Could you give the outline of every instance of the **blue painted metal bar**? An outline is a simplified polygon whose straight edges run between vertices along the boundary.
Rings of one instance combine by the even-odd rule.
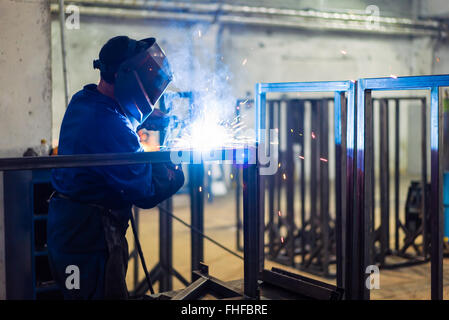
[[[345,299],[353,299],[354,291],[354,287],[353,283],[356,278],[351,272],[354,266],[351,264],[354,254],[352,249],[354,241],[353,240],[354,235],[353,228],[353,219],[355,211],[355,183],[356,179],[355,170],[356,165],[355,140],[357,133],[356,121],[357,109],[356,101],[355,99],[357,84],[351,83],[352,87],[348,92],[347,113],[346,151],[346,215],[347,219],[343,229],[347,235],[344,249],[345,251],[344,255],[345,259],[343,262],[345,271],[344,278]]]
[[[340,226],[341,233],[346,235],[346,215],[353,210],[352,206],[353,188],[354,184],[352,180],[354,176],[352,172],[354,158],[353,154],[355,142],[355,130],[354,126],[356,81],[332,81],[320,82],[301,82],[279,83],[257,83],[255,86],[255,108],[257,140],[260,144],[265,141],[266,136],[262,131],[266,126],[266,93],[305,92],[333,92],[335,105],[335,143],[337,148],[346,160],[344,164],[337,160],[337,163],[341,163],[348,171],[344,174],[340,174],[340,181],[336,181],[338,190],[345,186],[345,190],[340,190],[341,195],[339,204],[342,217]],[[351,277],[350,270],[343,259],[346,255],[347,243],[343,241],[343,237],[337,237],[337,247],[340,246],[339,254],[337,256],[337,264],[340,270],[337,270],[337,284],[345,287]],[[347,111],[347,121],[344,121],[345,127],[341,128],[342,118],[342,100],[346,93],[347,110],[344,112],[345,117]],[[349,296],[352,296],[351,289],[344,288],[349,291]],[[341,144],[344,137],[346,139],[345,143]],[[347,145],[350,149],[342,148]],[[345,202],[349,204],[348,206],[344,205]],[[348,128],[346,131],[346,123]],[[261,223],[263,223],[263,216]],[[341,182],[345,179],[344,183]]]
[[[336,204],[336,258],[337,265],[336,269],[337,281],[337,286],[341,288],[345,286],[345,262],[346,233],[342,233],[347,220],[346,211],[346,204],[344,200],[346,197],[346,177],[343,177],[344,170],[340,169],[346,167],[346,154],[344,154],[344,150],[346,150],[347,115],[346,100],[345,94],[341,92],[334,92],[334,122],[335,150],[335,154],[336,192],[335,200]]]
[[[365,218],[368,213],[365,198],[365,188],[370,188],[370,184],[365,179],[366,172],[365,163],[365,143],[367,138],[366,125],[366,107],[367,95],[373,90],[387,90],[391,91],[402,90],[431,90],[431,128],[430,132],[431,146],[431,239],[431,298],[440,301],[443,297],[443,265],[442,261],[443,255],[443,234],[444,230],[442,204],[442,151],[442,108],[440,104],[439,93],[439,87],[449,86],[449,75],[437,75],[435,76],[424,76],[379,78],[358,80],[357,119],[356,127],[352,131],[348,125],[348,144],[350,140],[349,137],[356,129],[357,170],[355,199],[356,203],[354,217]],[[364,242],[360,248],[366,247],[368,239],[364,235],[363,229],[352,231],[359,234],[359,241]],[[361,273],[359,283],[364,283],[365,275]],[[363,299],[364,295],[360,294],[354,298]],[[362,268],[367,267],[366,259]],[[360,251],[360,255],[365,254]]]
[[[241,164],[254,162],[255,147],[249,147],[247,148],[223,149],[208,151],[177,150],[167,151],[146,152],[130,153],[91,154],[77,155],[65,155],[42,157],[0,158],[0,171],[17,170],[44,169],[52,168],[75,167],[97,166],[118,165],[126,165],[148,163],[168,162],[171,161],[171,151],[179,155],[178,160],[183,163],[191,163],[202,158],[204,162],[225,160],[229,160],[235,162],[239,161]],[[249,154],[248,158],[237,157],[243,153]]]
[[[255,85],[255,114],[256,136],[256,140],[260,146],[260,144],[264,145],[266,136],[266,132],[263,130],[266,130],[266,94],[262,91],[260,82]]]
[[[449,82],[449,75],[435,75],[433,76],[422,76],[400,77],[374,78],[359,79],[359,82],[362,87],[373,90],[429,90],[435,87],[447,86]]]
[[[321,81],[315,82],[296,82],[274,83],[261,83],[257,84],[260,93],[277,92],[332,92],[336,91],[340,92],[345,91],[349,91],[351,86],[352,82],[348,81],[329,81],[325,82]]]
[[[431,89],[430,132],[431,160],[431,193],[430,197],[431,231],[431,295],[432,299],[443,300],[443,243],[444,221],[442,205],[442,133],[443,115],[439,97],[439,87],[434,87]],[[449,87],[449,80],[445,85]]]

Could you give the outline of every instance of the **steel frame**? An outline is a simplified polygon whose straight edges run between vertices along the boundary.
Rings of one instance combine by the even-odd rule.
[[[263,130],[267,129],[266,122],[266,94],[277,92],[283,93],[292,92],[334,92],[335,119],[336,168],[341,168],[345,167],[347,171],[346,175],[347,181],[344,178],[344,170],[336,170],[336,231],[337,270],[337,287],[342,288],[346,286],[346,279],[349,278],[347,267],[345,264],[346,250],[346,209],[345,202],[350,203],[352,194],[351,190],[352,184],[351,178],[353,165],[350,160],[353,159],[353,138],[355,137],[350,135],[346,136],[346,123],[350,124],[355,122],[354,114],[346,113],[346,99],[348,107],[355,104],[355,82],[351,81],[331,81],[327,82],[303,82],[281,83],[257,83],[255,87],[256,119],[257,140],[259,144],[259,148],[263,147],[262,152],[266,152],[265,144],[266,135]],[[263,207],[259,206],[259,216],[263,219]],[[263,200],[264,192],[259,192],[261,198],[259,203],[263,204]],[[263,186],[262,181],[259,185]],[[263,249],[263,242],[261,246]]]
[[[170,155],[170,151],[158,151],[156,152],[128,153],[112,154],[99,154],[77,155],[42,157],[16,158],[4,158],[0,159],[0,171],[42,169],[72,167],[105,166],[110,165],[124,165],[167,162],[171,160]],[[254,229],[258,230],[259,226],[257,210],[257,206],[253,205],[257,202],[258,179],[257,178],[257,161],[253,164],[252,162],[243,166],[244,186],[243,204],[244,208],[244,231],[246,236],[244,238],[244,266],[245,270],[244,275],[245,279],[244,292],[247,297],[252,298],[257,298],[257,275],[251,267],[255,264],[252,262],[259,259],[258,242],[254,240]],[[226,159],[235,162],[238,156],[238,163],[242,162],[241,156],[243,152],[249,156],[244,159],[256,159],[253,155],[257,154],[257,147],[249,147],[242,149],[221,149],[207,154],[207,161],[214,161]],[[182,160],[185,163],[191,163],[198,158],[199,152],[189,150],[187,151],[182,151],[185,155]]]
[[[328,165],[323,166],[320,157],[328,159],[328,104],[333,98],[303,99],[295,99],[268,100],[268,119],[270,130],[275,128],[275,122],[286,138],[287,150],[279,152],[279,160],[280,168],[276,174],[267,178],[268,200],[268,222],[265,229],[268,234],[268,259],[287,265],[292,266],[304,271],[329,278],[335,278],[336,274],[330,273],[329,266],[335,263],[336,250],[335,245],[335,229],[332,225],[336,222],[329,216],[329,184]],[[292,146],[298,143],[303,153],[305,144],[305,136],[291,131],[299,122],[300,128],[304,128],[304,105],[307,101],[312,104],[312,131],[316,134],[315,141],[311,146],[312,156],[307,157],[312,163],[310,182],[311,202],[310,216],[306,220],[305,203],[305,189],[306,185],[305,172],[305,161],[300,161],[300,173],[299,185],[301,204],[300,211],[301,221],[300,225],[295,225],[294,198],[296,185],[294,179],[283,180],[283,172],[288,177],[294,177],[295,157]],[[280,107],[282,103],[286,104],[288,117],[286,127],[281,126],[280,119]],[[281,194],[286,196],[286,214],[280,215],[281,207]],[[282,243],[280,230],[283,226],[287,228],[287,235]],[[294,259],[298,254],[302,259],[298,265]],[[279,135],[279,144],[281,144],[282,134]]]
[[[365,151],[370,154],[373,148],[373,116],[371,92],[381,90],[430,90],[431,96],[430,115],[431,177],[430,213],[431,217],[431,299],[443,299],[443,231],[442,190],[442,153],[439,152],[442,147],[442,108],[439,97],[440,87],[449,86],[449,75],[439,75],[435,76],[421,76],[411,77],[359,79],[357,89],[358,96],[357,105],[349,103],[348,115],[357,115],[356,122],[357,126],[348,126],[348,136],[356,137],[355,143],[356,151],[356,165],[353,213],[349,215],[350,219],[350,225],[352,229],[349,233],[355,237],[354,241],[348,241],[348,249],[351,275],[348,285],[350,299],[369,299],[369,292],[365,285],[365,271],[367,266],[371,264],[370,254],[370,237],[372,201],[372,171],[373,163],[371,157],[365,156]]]
[[[329,97],[319,99],[290,98],[271,99],[267,100],[268,120],[269,129],[279,128],[280,132],[278,139],[280,145],[284,135],[287,139],[286,143],[289,147],[284,151],[279,150],[278,157],[280,168],[277,173],[266,178],[265,182],[268,209],[265,215],[269,219],[265,225],[265,232],[269,242],[264,245],[270,260],[314,274],[331,278],[335,278],[336,274],[330,272],[329,265],[335,264],[335,221],[329,217],[328,165],[323,166],[320,157],[307,157],[313,161],[315,170],[311,171],[310,191],[315,194],[310,199],[313,209],[310,218],[306,219],[305,210],[305,162],[300,160],[300,179],[299,184],[301,204],[301,224],[295,225],[294,219],[294,200],[296,184],[293,179],[283,180],[283,171],[289,177],[293,177],[295,169],[293,151],[290,145],[297,144],[304,150],[305,137],[299,135],[296,131],[292,134],[289,128],[293,128],[299,121],[300,127],[304,127],[304,102],[311,102],[313,111],[312,116],[317,127],[312,130],[316,133],[315,153],[320,154],[327,159],[328,151],[328,131],[327,120],[320,121],[318,113],[327,118],[327,103],[334,99]],[[236,242],[238,250],[243,251],[240,241],[242,230],[240,203],[240,184],[236,183]],[[245,100],[245,105],[253,104],[254,100],[238,99],[236,105],[236,117],[240,114],[241,103]],[[281,110],[285,106],[289,115],[286,126],[281,126]],[[320,207],[327,208],[324,215],[318,214],[316,202],[319,198]],[[287,229],[286,241],[282,241],[280,231],[283,226]],[[285,212],[281,207],[281,199],[286,196],[287,207]],[[238,168],[235,168],[234,173],[237,182],[240,176]],[[299,265],[294,259],[299,255],[303,258]],[[278,215],[281,210],[287,214]],[[322,223],[329,227],[321,228]],[[322,244],[316,245],[316,239]],[[324,183],[316,183],[319,181],[328,181]],[[323,140],[319,138],[323,135]]]
[[[425,198],[421,205],[421,209],[423,214],[423,223],[419,229],[412,232],[408,230],[405,222],[400,219],[399,210],[399,191],[400,187],[399,182],[399,151],[400,101],[417,101],[421,102],[420,110],[421,114],[421,178],[420,185],[427,186],[427,101],[426,97],[418,96],[410,96],[408,97],[398,97],[372,98],[373,102],[377,100],[380,104],[379,112],[380,142],[380,161],[379,166],[384,169],[379,171],[380,181],[380,201],[381,212],[380,217],[381,223],[378,229],[374,229],[374,223],[372,226],[373,237],[372,239],[374,263],[379,263],[381,268],[391,269],[414,265],[429,261],[429,256],[428,252],[430,247],[429,235],[426,224],[428,215]],[[389,120],[388,111],[390,107],[394,108],[394,120],[395,124],[394,141],[394,218],[395,222],[394,235],[394,250],[390,246],[390,196],[389,183],[390,179],[389,160]],[[395,263],[387,263],[385,260],[387,256],[397,256],[406,259],[407,261]],[[416,238],[421,235],[423,239],[423,245],[421,250],[415,243]],[[399,236],[401,229],[404,233],[404,244],[400,246]],[[416,252],[415,256],[405,252],[409,247],[413,247]],[[374,199],[375,186],[373,178],[372,198]],[[372,215],[372,222],[376,216],[374,205]],[[371,157],[374,164],[374,152]],[[380,247],[375,247],[377,241]],[[393,106],[389,102],[394,102]]]

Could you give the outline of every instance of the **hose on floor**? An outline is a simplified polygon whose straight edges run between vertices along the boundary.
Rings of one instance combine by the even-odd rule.
[[[231,254],[243,260],[245,258],[232,250],[226,247],[215,240],[206,235],[191,225],[176,216],[171,212],[162,207],[158,207],[161,211],[167,214],[185,226],[189,228],[214,244]]]
[[[240,255],[232,250],[221,244],[217,241],[211,238],[200,231],[180,218],[176,216],[171,212],[160,206],[158,207],[161,211],[168,215],[193,231],[199,234],[203,237],[222,249],[236,257],[244,261],[244,257]],[[141,248],[140,241],[138,236],[134,218],[132,213],[130,219],[136,247],[141,261],[142,267],[144,271],[146,280],[150,290],[151,294],[154,294],[154,290],[152,285],[152,281],[146,265],[145,259]]]
[[[131,214],[130,221],[131,221],[132,229],[134,237],[136,247],[141,261],[142,267],[144,271],[146,280],[150,290],[151,294],[154,294],[154,290],[153,288],[151,279],[146,264],[141,247],[139,239],[137,232],[137,230],[134,219],[133,214]]]

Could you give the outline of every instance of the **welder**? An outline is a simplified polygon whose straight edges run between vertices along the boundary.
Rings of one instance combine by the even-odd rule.
[[[66,299],[124,299],[129,298],[125,280],[128,260],[128,247],[125,235],[134,205],[141,208],[152,208],[172,195],[184,184],[184,176],[181,168],[170,163],[82,167],[53,169],[51,182],[56,190],[50,200],[47,230],[49,260],[53,275]],[[89,84],[73,96],[63,118],[60,134],[58,155],[143,152],[136,130],[143,128],[154,129],[154,123],[159,123],[164,114],[154,107],[172,79],[172,72],[164,53],[153,37],[138,41],[125,36],[111,38],[102,48],[98,60],[94,60],[94,68],[100,70],[100,81],[98,85]],[[79,275],[79,279],[72,278]]]

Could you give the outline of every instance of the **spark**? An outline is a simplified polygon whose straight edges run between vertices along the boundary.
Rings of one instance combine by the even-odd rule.
[[[232,180],[234,177],[234,176],[231,172],[230,177]]]
[[[208,172],[208,176],[211,176],[211,170],[208,170],[207,174]]]
[[[245,66],[247,62],[247,58],[245,58],[242,63],[242,66]]]
[[[394,79],[397,79],[399,77],[397,75],[391,74],[390,77]]]
[[[198,30],[198,36],[200,39],[202,35],[201,30]]]
[[[179,168],[177,164],[175,167],[175,170],[179,170],[177,169]]]
[[[279,169],[281,167],[281,163],[279,161],[278,166]]]
[[[316,137],[316,136],[314,132],[312,132],[311,135],[312,139],[315,139]]]
[[[235,115],[235,110],[237,107],[234,99],[224,98],[216,93],[221,83],[216,83],[217,79],[212,78],[189,106],[189,113],[186,120],[184,105],[177,109],[175,103],[173,103],[172,115],[177,116],[181,121],[168,127],[166,133],[163,147],[172,150],[196,150],[205,152],[227,148],[232,149],[255,144],[255,137],[253,133],[247,129],[245,121],[245,116]]]
[[[299,158],[303,160],[304,160],[304,156],[301,156],[300,154]]]
[[[322,158],[320,158],[320,161],[324,162],[328,162],[328,159]]]
[[[281,211],[278,211],[278,216],[281,217],[282,215]]]
[[[202,187],[200,185],[199,190],[199,192],[202,192]]]
[[[342,50],[340,51],[342,55],[347,55],[347,51],[346,50]]]
[[[290,129],[291,133],[293,133],[295,131],[292,129]]]
[[[284,243],[284,237],[281,237],[281,243]]]
[[[284,172],[283,174],[283,179],[286,180],[287,178],[286,174]]]
[[[208,192],[207,196],[208,200],[210,198],[210,194]]]
[[[439,63],[440,62],[440,58],[438,57],[436,57],[436,62]]]
[[[175,136],[175,131],[167,133],[167,139],[164,144],[172,149],[194,149],[203,151],[207,151],[225,148],[232,148],[255,143],[254,137],[245,135],[240,132],[247,126],[243,122],[239,122],[235,119],[233,120],[220,120],[221,114],[207,110],[202,110],[201,114],[197,115],[191,122],[187,124],[179,131],[178,136]]]

